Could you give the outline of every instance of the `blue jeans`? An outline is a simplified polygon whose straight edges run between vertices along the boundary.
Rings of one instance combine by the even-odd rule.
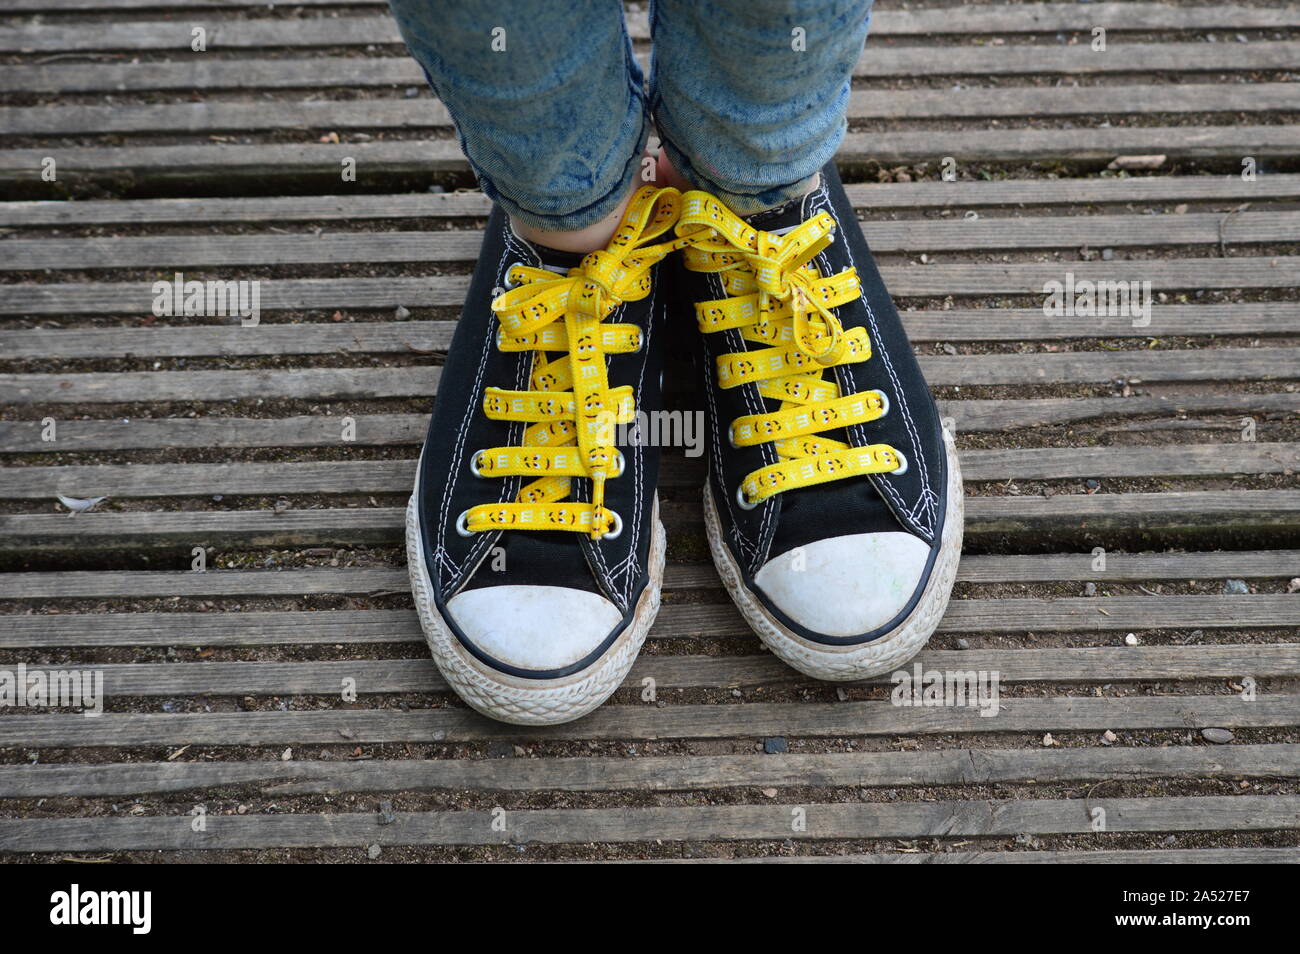
[[[542,229],[580,229],[609,215],[639,180],[642,154],[653,123],[674,166],[695,187],[712,192],[743,216],[797,197],[802,184],[832,158],[844,135],[851,74],[867,36],[871,0],[652,0],[650,18],[653,58],[649,88],[634,57],[619,0],[389,0],[404,40],[454,120],[461,144],[484,192],[520,222]]]

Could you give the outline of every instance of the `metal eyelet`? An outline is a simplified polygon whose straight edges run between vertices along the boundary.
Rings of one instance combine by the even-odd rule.
[[[485,451],[481,450],[476,450],[471,455],[469,459],[469,468],[474,476],[482,478],[487,478],[480,470],[478,464],[479,456]]]
[[[743,484],[737,487],[736,496],[737,503],[742,509],[747,511],[755,509],[759,503],[751,503],[747,501],[744,492]]]
[[[876,391],[883,405],[883,409],[877,419],[878,420],[885,417],[889,414],[891,407],[891,403],[888,397],[883,391],[878,390]]]
[[[612,476],[616,477],[621,477],[626,470],[626,460],[621,450],[615,447],[614,451],[618,465],[617,473]]]
[[[735,440],[734,433],[734,424],[729,424],[728,429],[727,436],[729,444],[733,449],[738,449],[738,446]]]
[[[900,452],[894,451],[900,462],[898,467],[892,471],[888,472],[892,475],[899,476],[907,472],[909,468],[909,465],[906,457]]]
[[[523,263],[517,261],[511,263],[505,270],[503,283],[502,287],[507,291],[512,290],[519,285],[511,281],[510,276],[511,271],[515,266],[523,267]]]
[[[468,514],[468,509],[459,515],[456,521],[455,528],[458,534],[463,537],[470,537],[475,532],[468,529],[466,525]]]
[[[615,511],[610,510],[609,512],[612,516],[614,529],[602,535],[601,540],[612,540],[621,535],[623,528],[623,522],[619,514]]]

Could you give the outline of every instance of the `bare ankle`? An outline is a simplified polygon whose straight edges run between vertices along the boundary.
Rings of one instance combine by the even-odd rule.
[[[611,240],[631,199],[630,191],[609,214],[600,220],[581,229],[559,231],[543,229],[520,222],[512,217],[511,222],[515,234],[524,240],[562,251],[585,253],[606,248]]]

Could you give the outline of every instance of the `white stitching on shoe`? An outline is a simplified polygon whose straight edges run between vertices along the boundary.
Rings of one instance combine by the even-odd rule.
[[[632,449],[633,465],[631,477],[634,481],[633,515],[636,519],[627,556],[614,568],[622,571],[624,582],[622,592],[625,604],[630,604],[632,587],[638,575],[636,571],[639,567],[638,554],[644,484],[648,476],[645,472],[645,458],[643,445]],[[645,328],[642,333],[643,354],[649,355],[654,325],[659,276],[657,270],[653,275]],[[648,358],[641,362],[636,385],[636,406],[641,407],[640,398],[644,391],[645,373],[649,363]],[[662,392],[660,398],[662,404]]]
[[[930,481],[925,456],[922,452],[916,427],[906,397],[888,354],[881,344],[881,339],[874,313],[864,295],[861,300],[870,324],[874,348],[878,351],[895,391],[897,402],[901,407],[907,432],[912,442],[913,454],[908,455],[909,460],[916,459],[921,469],[921,487],[929,489]],[[934,528],[932,521],[922,521],[911,514],[916,504],[909,508],[896,489],[886,480],[873,475],[869,478],[877,487],[881,487],[897,502],[900,509],[909,516],[911,521],[933,538]],[[815,202],[834,217],[834,210],[830,202],[825,182],[817,189]],[[857,268],[849,243],[845,240],[844,247],[851,266]],[[918,503],[925,498],[923,494],[918,496]],[[927,506],[927,515],[932,508]]]
[[[460,477],[460,463],[466,438],[473,414],[468,412],[461,422],[454,447],[450,470],[440,512],[439,533],[440,564],[449,567],[449,572],[439,578],[444,591],[462,581],[467,568],[477,566],[477,554],[499,537],[501,533],[483,535],[472,545],[461,564],[451,560],[443,544],[450,501]],[[518,260],[515,254],[522,254],[527,260],[541,262],[534,250],[517,245],[507,221],[502,231],[504,254],[497,264],[496,285],[503,285],[509,265]],[[484,337],[484,348],[470,398],[478,401],[488,358],[495,345],[495,335],[492,330],[493,319],[489,313],[487,333]],[[504,501],[508,494],[510,481],[502,481],[497,501]],[[520,361],[517,367],[517,382],[524,373],[524,362]]]

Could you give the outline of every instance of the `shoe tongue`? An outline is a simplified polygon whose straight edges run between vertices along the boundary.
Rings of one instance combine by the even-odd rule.
[[[535,251],[540,261],[541,267],[564,274],[570,269],[580,264],[587,253],[560,250],[534,242],[526,243]]]
[[[771,233],[780,233],[791,230],[801,224],[805,219],[803,198],[790,200],[776,207],[743,217],[743,220],[754,228]]]

